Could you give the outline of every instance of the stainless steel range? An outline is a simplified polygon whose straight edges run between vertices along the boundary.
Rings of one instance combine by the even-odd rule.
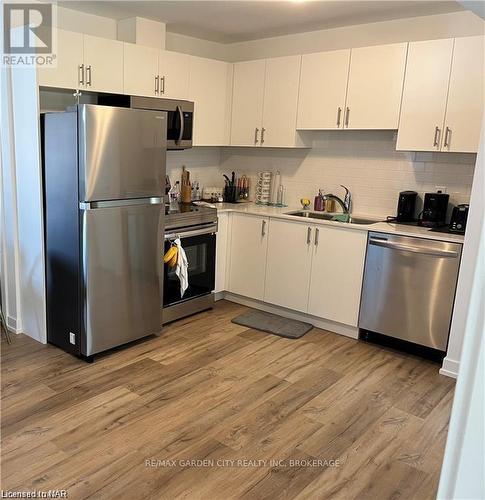
[[[181,204],[174,208],[166,205],[165,214],[165,252],[169,248],[170,242],[179,237],[187,256],[188,264],[188,280],[189,286],[182,297],[180,290],[180,283],[174,269],[165,264],[164,271],[163,313],[162,320],[164,324],[213,307],[214,299],[216,248],[217,212],[215,208]]]

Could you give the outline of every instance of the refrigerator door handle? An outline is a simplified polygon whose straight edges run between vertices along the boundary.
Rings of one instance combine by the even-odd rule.
[[[149,198],[130,199],[122,200],[124,199],[116,200],[101,201],[85,202],[80,202],[78,207],[82,210],[90,210],[102,208],[110,208],[127,206],[142,205],[149,205],[164,204],[164,197],[151,197]]]

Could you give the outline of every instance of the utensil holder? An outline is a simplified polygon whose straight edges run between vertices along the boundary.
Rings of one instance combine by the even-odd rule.
[[[225,186],[224,191],[224,201],[228,203],[236,203],[238,200],[238,190],[237,186]]]

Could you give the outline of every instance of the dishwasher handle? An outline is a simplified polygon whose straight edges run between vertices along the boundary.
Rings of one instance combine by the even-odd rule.
[[[432,249],[428,249],[420,247],[405,245],[398,243],[391,242],[383,239],[379,239],[369,238],[369,244],[382,247],[388,248],[393,250],[397,250],[410,252],[425,255],[429,255],[438,257],[453,258],[457,258],[459,254],[455,251],[440,250]]]

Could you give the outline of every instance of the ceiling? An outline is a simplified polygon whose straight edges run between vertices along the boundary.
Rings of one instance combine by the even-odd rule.
[[[380,0],[376,1],[358,0],[313,0],[297,0],[281,1],[277,0],[257,1],[184,1],[71,1],[59,1],[58,5],[84,12],[116,19],[138,16],[166,23],[168,31],[174,32],[223,43],[230,43],[315,30],[403,18],[445,13],[464,10],[464,7],[454,0],[405,0]]]

